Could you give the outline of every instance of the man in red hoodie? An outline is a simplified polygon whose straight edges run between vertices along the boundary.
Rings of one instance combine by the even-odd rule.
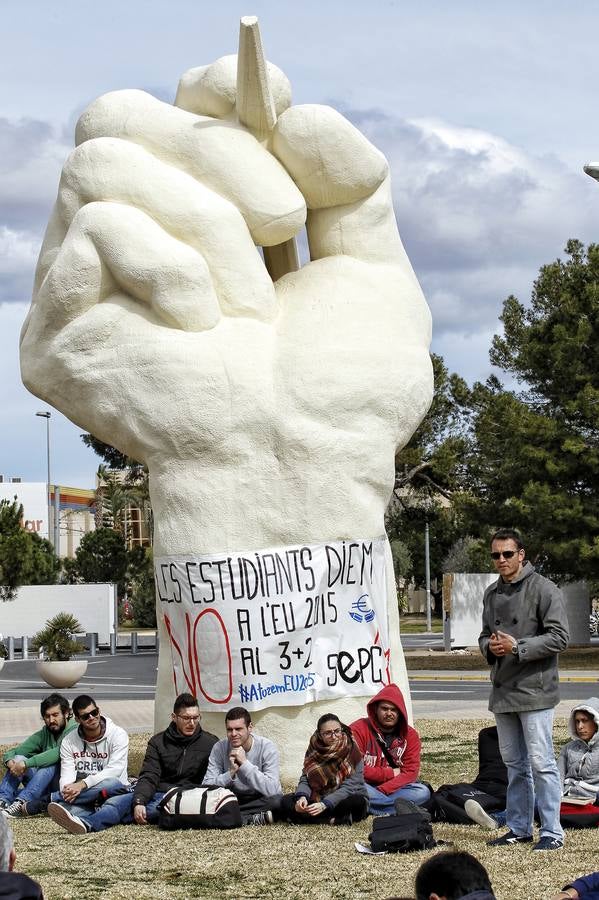
[[[370,814],[377,815],[395,812],[395,800],[399,798],[421,804],[426,803],[430,796],[430,792],[426,785],[417,780],[419,775],[421,742],[417,731],[408,724],[404,699],[398,685],[390,684],[382,689],[367,705],[367,716],[352,723],[351,728],[356,743],[364,757],[364,776],[369,797]]]

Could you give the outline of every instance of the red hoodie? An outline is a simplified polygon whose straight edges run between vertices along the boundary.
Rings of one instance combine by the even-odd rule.
[[[357,720],[350,726],[355,740],[364,757],[364,777],[366,782],[374,786],[384,794],[390,794],[407,784],[417,780],[419,774],[421,742],[417,731],[408,724],[404,698],[398,686],[393,683],[384,687],[367,705],[368,717]],[[382,748],[386,743],[376,717],[376,705],[382,701],[386,701],[395,705],[399,711],[397,727],[387,751],[396,762],[393,768],[387,760]],[[401,770],[399,775],[394,774],[394,767]]]

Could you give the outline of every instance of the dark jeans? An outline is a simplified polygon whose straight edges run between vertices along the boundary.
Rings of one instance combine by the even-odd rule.
[[[321,813],[315,816],[299,813],[294,809],[297,798],[295,794],[289,794],[282,797],[281,808],[282,818],[295,824],[327,824],[333,817],[336,821],[346,818],[351,814],[353,821],[360,821],[368,816],[368,803],[367,798],[360,794],[354,794],[342,800],[333,808],[327,808]]]

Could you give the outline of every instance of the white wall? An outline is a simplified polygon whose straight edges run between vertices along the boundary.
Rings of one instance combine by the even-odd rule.
[[[68,612],[73,614],[81,624],[84,632],[98,632],[100,643],[109,643],[109,635],[114,629],[115,598],[114,590],[115,586],[111,584],[87,584],[83,585],[58,585],[26,586],[20,587],[14,600],[0,604],[0,631],[5,638],[11,636],[17,638],[24,636],[30,637],[43,628],[47,620],[60,612]]]
[[[477,646],[482,622],[482,602],[485,589],[497,580],[497,573],[474,574],[460,573],[444,577],[451,579],[449,606],[450,615],[449,626],[451,647]],[[590,603],[588,586],[584,581],[562,585],[570,630],[570,646],[590,645],[589,620]],[[447,603],[446,593],[444,589],[444,611]]]
[[[16,495],[18,503],[23,504],[23,524],[25,529],[37,533],[40,537],[48,538],[48,496],[46,482],[1,482],[0,487],[0,500],[6,499],[12,502]]]
[[[496,581],[498,577],[496,573],[473,574],[469,573],[457,573],[450,576],[452,580],[450,599],[450,628],[451,648],[467,646],[477,646],[482,624],[482,604],[484,592],[488,586]]]

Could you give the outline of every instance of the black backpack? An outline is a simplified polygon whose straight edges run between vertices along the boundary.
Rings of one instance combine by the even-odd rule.
[[[371,848],[374,852],[407,852],[417,850],[429,850],[436,846],[431,825],[429,813],[410,801],[398,799],[395,803],[396,815],[374,817],[372,825],[373,829],[369,837]]]

